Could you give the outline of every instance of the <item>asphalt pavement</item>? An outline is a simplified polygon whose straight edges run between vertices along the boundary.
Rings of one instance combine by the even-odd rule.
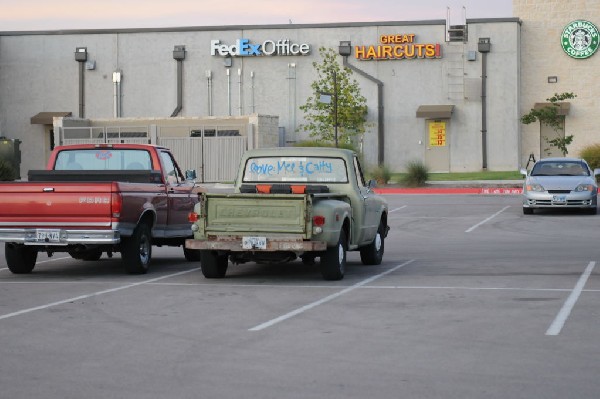
[[[389,184],[375,188],[375,192],[382,194],[478,194],[499,195],[506,194],[508,195],[521,194],[522,190],[523,180],[464,180],[460,181],[427,181],[424,187],[407,187],[391,182]],[[215,192],[229,192],[233,191],[233,184],[227,183],[204,183],[203,185],[208,191]]]

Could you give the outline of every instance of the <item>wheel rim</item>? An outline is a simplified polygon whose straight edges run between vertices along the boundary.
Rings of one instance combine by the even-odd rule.
[[[343,265],[344,257],[344,248],[342,244],[340,243],[338,246],[338,263],[339,265]]]
[[[379,233],[377,233],[375,238],[375,242],[374,243],[376,251],[378,252],[380,251],[382,247],[382,243],[381,234]]]
[[[141,263],[144,265],[148,263],[149,262],[150,252],[149,240],[145,235],[140,241],[139,250],[139,254]]]

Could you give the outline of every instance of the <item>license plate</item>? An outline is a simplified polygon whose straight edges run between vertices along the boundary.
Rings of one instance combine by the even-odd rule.
[[[554,195],[553,198],[553,202],[556,203],[566,203],[566,196],[564,195]]]
[[[243,237],[242,240],[242,248],[245,249],[266,249],[266,237],[258,237],[251,236],[247,237]]]
[[[60,242],[60,230],[43,230],[37,229],[36,232],[36,240],[42,242],[49,242],[53,243]]]

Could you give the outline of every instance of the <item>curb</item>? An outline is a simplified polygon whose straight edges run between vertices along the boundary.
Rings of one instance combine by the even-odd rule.
[[[430,188],[426,187],[422,188],[403,188],[391,187],[387,188],[383,187],[384,188],[376,188],[372,190],[378,194],[421,194],[425,195],[434,194],[445,194],[450,195],[463,194],[492,195],[518,195],[522,194],[522,188],[512,187],[434,187]]]

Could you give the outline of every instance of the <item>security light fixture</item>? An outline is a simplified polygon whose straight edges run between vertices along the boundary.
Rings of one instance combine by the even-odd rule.
[[[226,68],[230,68],[232,65],[232,58],[229,54],[228,56],[224,57],[223,62],[224,60],[224,65]]]
[[[558,81],[558,77],[556,76],[548,76],[547,78],[547,82],[550,83],[557,83]]]
[[[478,51],[481,53],[489,53],[491,48],[490,38],[479,38],[478,45]]]
[[[352,48],[351,41],[340,41],[339,48],[339,54],[345,57],[350,56],[352,52]]]
[[[79,62],[86,62],[87,60],[87,48],[85,47],[77,47],[75,53],[75,60]]]
[[[186,52],[185,47],[184,45],[176,45],[175,47],[174,45],[173,57],[175,60],[180,61],[184,60]]]

